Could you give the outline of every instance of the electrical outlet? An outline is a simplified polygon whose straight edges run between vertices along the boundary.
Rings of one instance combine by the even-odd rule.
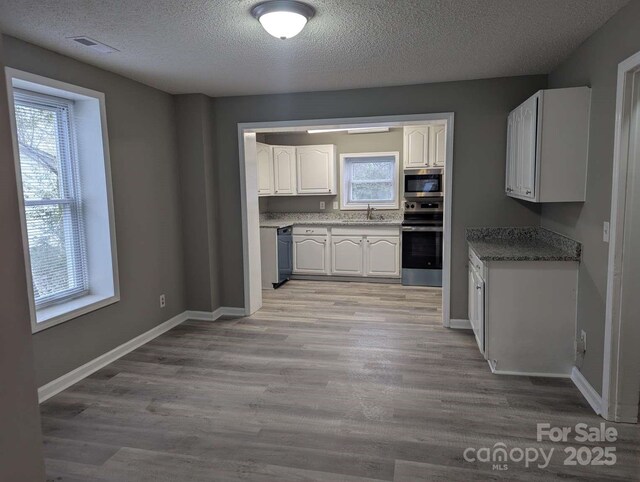
[[[323,210],[324,210],[326,205],[324,201],[320,201],[319,206],[320,204],[320,209]]]
[[[338,207],[338,203],[339,202],[335,201],[333,203],[333,208],[334,210],[338,210],[339,206]]]
[[[603,224],[603,242],[604,242],[608,243],[610,239],[610,223],[605,221]]]
[[[159,298],[160,306],[161,308],[165,308],[166,304],[166,299],[164,294],[161,294]]]

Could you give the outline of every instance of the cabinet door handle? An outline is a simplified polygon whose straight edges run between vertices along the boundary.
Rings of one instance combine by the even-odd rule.
[[[483,289],[482,288],[482,286],[480,285],[476,285],[476,289],[479,290]]]
[[[527,190],[526,193],[527,194],[531,194],[531,190]]]

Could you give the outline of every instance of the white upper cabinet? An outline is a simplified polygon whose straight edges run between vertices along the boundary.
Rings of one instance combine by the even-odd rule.
[[[518,140],[518,130],[519,122],[518,117],[520,112],[519,108],[510,113],[508,117],[507,144],[507,148],[506,183],[506,190],[507,194],[515,192],[517,188],[517,162],[519,145]]]
[[[337,195],[336,172],[336,145],[286,146],[272,146],[257,142],[258,190],[259,196],[326,195]]]
[[[539,91],[510,113],[507,128],[506,177],[505,187],[507,195],[532,202],[579,202],[585,200],[587,167],[590,98],[590,89],[586,87],[543,90]]]
[[[260,196],[271,195],[274,193],[274,178],[273,155],[273,151],[271,146],[261,143],[257,143],[257,158],[258,180],[258,192]]]
[[[434,151],[432,157],[432,166],[437,167],[444,167],[446,156],[446,124],[434,124],[431,129],[432,145]]]
[[[521,120],[520,149],[518,167],[517,171],[519,175],[518,190],[519,194],[527,198],[535,199],[535,168],[536,146],[537,116],[537,99],[533,97],[524,102],[521,107]]]
[[[335,173],[336,155],[336,145],[313,145],[311,146],[302,146],[296,147],[297,190],[297,194],[336,194],[336,177]]]
[[[404,127],[404,169],[419,168],[429,167],[430,126],[426,125],[421,126]]]
[[[287,146],[273,146],[274,182],[274,195],[292,195],[296,194],[296,160],[295,162],[296,152],[295,147]]]
[[[438,167],[444,167],[446,156],[446,124],[442,123],[425,125],[404,127],[404,160],[403,164],[405,169],[414,169]]]

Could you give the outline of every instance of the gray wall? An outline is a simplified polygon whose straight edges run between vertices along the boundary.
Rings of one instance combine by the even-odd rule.
[[[181,208],[183,241],[185,248],[184,257],[186,309],[211,312],[219,306],[219,282],[218,249],[216,244],[218,224],[215,190],[214,138],[212,104],[207,96],[201,94],[175,95],[181,194],[182,204]]]
[[[277,95],[251,96],[219,98],[215,100],[215,112],[217,137],[218,199],[224,209],[220,208],[221,242],[220,260],[224,282],[221,294],[221,303],[226,306],[243,306],[242,241],[237,123],[248,122],[447,112],[455,111],[454,162],[453,185],[452,318],[467,318],[467,285],[465,227],[496,225],[539,225],[539,207],[530,203],[523,203],[504,196],[506,125],[507,113],[537,90],[546,87],[546,76],[517,77],[384,88]]]
[[[44,481],[44,467],[42,455],[42,445],[35,379],[25,271],[19,216],[19,212],[6,92],[5,79],[3,74],[0,78],[0,219],[3,227],[0,231],[0,251],[2,258],[0,273],[0,292],[2,296],[2,307],[0,343],[0,419],[0,480],[16,482]],[[4,71],[2,56],[2,42],[0,37],[0,71]]]
[[[117,303],[38,333],[33,336],[35,366],[38,386],[62,375],[169,319],[185,310],[182,242],[174,102],[170,95],[119,76],[10,37],[5,37],[5,62],[8,66],[99,91],[105,93],[112,170],[121,300]],[[19,232],[20,228],[15,219],[4,231]],[[166,294],[167,307],[163,310],[159,306],[160,293]]]
[[[403,132],[401,128],[395,128],[385,133],[349,134],[345,132],[307,134],[309,133],[285,133],[267,134],[264,138],[265,143],[275,145],[294,145],[335,144],[338,157],[336,161],[336,172],[339,172],[339,155],[346,153],[396,151],[400,152],[399,173],[402,172]],[[272,196],[261,199],[267,199],[267,212],[333,212],[333,201],[340,201],[340,195],[332,196]],[[319,206],[320,201],[325,201],[325,209],[321,210]]]
[[[543,226],[583,242],[583,257],[580,265],[578,303],[578,334],[582,328],[587,332],[588,348],[581,371],[594,388],[600,392],[602,387],[606,286],[607,280],[608,244],[602,241],[602,225],[610,218],[617,73],[618,63],[640,50],[640,2],[634,0],[620,11],[582,45],[549,76],[549,85],[554,88],[587,85],[592,88],[587,191],[586,203],[553,204],[543,205],[541,222]]]

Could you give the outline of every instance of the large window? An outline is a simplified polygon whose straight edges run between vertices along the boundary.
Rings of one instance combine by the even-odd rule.
[[[119,300],[110,176],[104,105],[104,96],[100,93],[14,70],[8,69],[16,168],[22,209],[22,223],[30,293],[32,328],[36,332]]]
[[[35,304],[38,308],[85,294],[88,288],[81,195],[78,179],[78,166],[75,139],[72,129],[73,103],[66,99],[40,95],[20,90],[15,90],[15,113],[29,253],[31,264],[31,274]]]
[[[369,205],[378,209],[398,209],[398,152],[389,153],[367,153],[341,154],[341,209],[366,209]]]

